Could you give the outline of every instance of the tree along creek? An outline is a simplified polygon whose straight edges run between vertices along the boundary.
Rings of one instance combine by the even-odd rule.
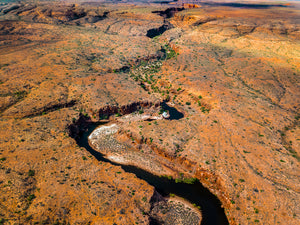
[[[106,158],[100,153],[91,148],[88,142],[88,136],[98,127],[106,123],[96,123],[88,122],[79,127],[80,132],[76,139],[77,144],[81,147],[83,147],[91,153],[94,157],[100,161],[110,162],[111,164],[121,166],[123,170],[130,173],[134,173],[137,177],[146,181],[151,185],[155,187],[156,191],[163,196],[167,196],[171,193],[181,197],[185,199],[191,203],[201,207],[202,216],[202,220],[201,225],[227,225],[229,224],[224,212],[224,210],[221,206],[221,203],[215,195],[214,195],[198,181],[192,184],[180,183],[176,183],[174,179],[170,179],[166,177],[160,177],[152,174],[144,170],[134,166],[124,165],[112,162]],[[155,223],[151,223],[154,225]]]

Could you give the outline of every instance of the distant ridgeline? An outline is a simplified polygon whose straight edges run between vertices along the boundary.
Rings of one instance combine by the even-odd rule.
[[[187,3],[211,6],[224,6],[244,8],[258,8],[281,7],[287,7],[289,6],[288,2],[300,2],[300,0],[281,0],[279,4],[274,0],[266,0],[262,3],[257,2],[259,1],[250,0],[246,2],[240,2],[232,0],[232,2],[226,2],[215,0],[217,1],[193,0],[121,0],[123,1],[117,0],[95,0],[95,2],[104,3],[121,3],[119,2],[126,3],[146,3],[169,4],[175,4],[173,3],[182,4]],[[0,5],[8,3],[15,3],[33,2],[37,3],[38,2],[54,2],[59,0],[1,0]],[[87,0],[64,0],[67,2],[73,3],[77,2],[78,3],[91,2],[93,1]]]

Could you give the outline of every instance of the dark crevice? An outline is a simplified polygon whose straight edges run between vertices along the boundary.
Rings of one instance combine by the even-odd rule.
[[[65,14],[69,21],[79,19],[86,16],[88,14],[82,10],[80,10],[77,12],[75,8],[75,6],[74,4],[71,8],[67,9],[67,12],[66,10]],[[51,13],[50,14],[49,16],[52,17],[51,15],[53,14]],[[49,9],[45,10],[48,11],[48,10]],[[52,11],[50,8],[51,11],[52,13]]]
[[[19,92],[12,93],[0,94],[0,97],[5,97],[12,96],[14,98],[10,103],[5,106],[4,105],[1,109],[0,107],[0,113],[4,112],[6,110],[12,106],[25,99],[28,93],[29,92],[23,91],[17,91]],[[1,69],[1,65],[0,67]]]
[[[34,112],[31,114],[24,116],[24,118],[30,118],[43,115],[48,113],[51,112],[65,108],[69,108],[74,106],[77,103],[75,102],[77,101],[73,100],[69,102],[64,104],[57,104],[52,106],[46,107],[45,107],[37,112]]]
[[[154,1],[153,3],[157,4],[161,4],[161,5],[165,4],[169,4],[173,2],[171,1]],[[177,0],[174,0],[174,2],[177,2]]]
[[[161,26],[157,28],[153,28],[148,30],[146,36],[150,38],[153,38],[162,34],[166,31],[175,27],[168,21],[166,19],[172,18],[176,13],[181,11],[185,9],[183,8],[185,7],[179,8],[172,7],[174,8],[169,8],[163,11],[153,11],[152,13],[158,14],[164,18],[164,24]]]
[[[171,7],[173,8],[169,8],[163,11],[153,11],[152,13],[158,14],[159,15],[165,18],[172,18],[176,13],[184,10],[184,7],[180,8],[179,8]]]
[[[171,23],[167,22],[166,21],[163,25],[158,28],[155,28],[148,30],[146,36],[150,38],[153,38],[162,34],[166,31],[172,28],[174,28],[174,27]]]
[[[76,100],[71,100],[71,101],[64,104],[59,104],[48,107],[45,107],[42,113],[40,114],[47,113],[58,110],[64,108],[68,108],[72,107],[76,104]]]
[[[149,220],[149,225],[161,225],[161,224],[158,220],[153,217],[150,217]]]
[[[108,71],[108,72],[123,73],[129,73],[131,68],[130,66],[124,66],[118,69],[116,69],[112,71]]]
[[[206,18],[206,19],[195,21],[197,22],[193,23],[193,26],[197,26],[202,25],[209,22],[214,21],[218,20],[216,19],[218,18]]]

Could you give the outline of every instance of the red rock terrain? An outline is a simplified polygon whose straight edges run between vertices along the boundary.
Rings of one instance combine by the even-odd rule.
[[[172,218],[173,224],[196,224],[201,220],[193,206],[184,205],[184,213],[195,210],[195,215],[178,217],[176,209],[182,202],[162,201],[152,186],[116,165],[95,159],[91,153],[77,144],[75,139],[80,135],[80,127],[92,122],[107,121],[118,126],[118,131],[99,143],[94,149],[103,153],[113,161],[136,166],[158,175],[165,175],[180,179],[196,178],[215,195],[220,199],[230,224],[300,224],[299,147],[300,136],[299,121],[300,92],[299,83],[300,57],[299,53],[300,25],[299,8],[296,3],[286,6],[272,6],[263,8],[200,4],[183,6],[86,4],[18,3],[0,5],[0,216],[0,224],[148,224],[154,219],[164,224]],[[181,119],[161,119],[163,101],[184,115]],[[168,214],[162,211],[167,208]]]

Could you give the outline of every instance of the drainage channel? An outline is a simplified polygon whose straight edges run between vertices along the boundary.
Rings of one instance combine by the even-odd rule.
[[[202,220],[201,225],[227,225],[229,224],[224,212],[224,210],[221,206],[221,203],[218,198],[214,195],[198,181],[192,184],[180,183],[176,183],[174,179],[169,179],[165,177],[160,177],[152,174],[144,170],[134,166],[123,165],[112,162],[106,158],[100,153],[91,148],[88,142],[88,136],[98,127],[106,123],[99,123],[87,122],[82,124],[79,128],[80,132],[74,137],[77,143],[81,147],[83,147],[93,155],[97,160],[112,163],[110,164],[121,166],[123,170],[130,173],[134,173],[137,177],[144,180],[151,185],[155,187],[156,191],[163,196],[167,196],[171,193],[181,197],[185,199],[191,203],[201,207],[202,216]]]

